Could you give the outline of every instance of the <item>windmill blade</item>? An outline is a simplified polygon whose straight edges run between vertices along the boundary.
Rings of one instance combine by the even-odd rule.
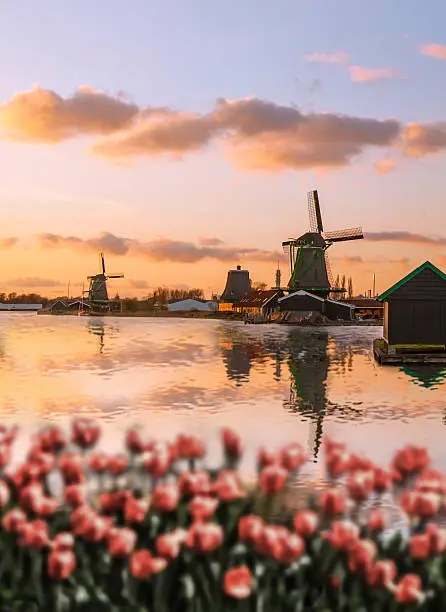
[[[327,277],[331,288],[334,284],[334,279],[329,259],[327,255],[327,252],[325,252],[324,255],[326,269],[327,273]]]
[[[101,252],[100,255],[101,260],[102,274],[106,275],[105,274],[105,268],[104,253]]]
[[[323,234],[324,239],[330,242],[337,242],[364,239],[363,231],[361,227],[355,227],[357,228],[352,228],[341,230],[330,231]]]
[[[115,274],[109,274],[108,273],[107,278],[111,279],[118,278],[124,278],[124,274],[122,273],[117,273]]]
[[[307,193],[308,205],[309,216],[310,222],[310,228],[311,232],[323,233],[323,227],[318,194],[317,190],[314,190]]]

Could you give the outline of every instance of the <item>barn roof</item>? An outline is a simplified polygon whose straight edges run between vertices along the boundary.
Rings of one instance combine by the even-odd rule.
[[[381,308],[384,306],[377,299],[371,298],[348,298],[344,300],[338,300],[341,302],[347,303],[354,307],[359,308]]]
[[[381,301],[385,300],[385,299],[405,284],[424,270],[429,269],[439,276],[442,280],[446,281],[446,275],[442,271],[429,261],[426,261],[403,278],[379,296],[378,295],[378,300]]]
[[[308,292],[304,290],[299,290],[290,294],[279,299],[280,302],[284,301],[291,298],[298,296],[306,296],[316,300],[318,300],[323,302],[326,301],[322,298],[312,293]]]
[[[240,299],[237,306],[244,307],[259,307],[263,306],[274,297],[278,293],[282,293],[275,289],[270,290],[258,290],[250,292],[248,295]]]

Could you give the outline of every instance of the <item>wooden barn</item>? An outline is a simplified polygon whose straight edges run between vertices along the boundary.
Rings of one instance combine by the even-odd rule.
[[[249,315],[257,315],[261,314],[266,315],[272,314],[278,307],[279,298],[283,296],[283,290],[271,289],[273,290],[253,290],[246,296],[241,298],[238,303],[233,306],[233,309],[237,312],[245,313]]]
[[[387,345],[389,354],[413,348],[418,348],[420,353],[442,348],[446,346],[446,275],[430,262],[426,261],[378,297],[380,301],[384,303],[384,328],[383,335]]]
[[[299,290],[282,297],[278,300],[280,311],[317,312],[323,314],[325,309],[325,300],[321,297],[303,290]]]

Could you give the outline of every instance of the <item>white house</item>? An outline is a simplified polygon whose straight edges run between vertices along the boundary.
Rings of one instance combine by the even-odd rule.
[[[214,312],[218,310],[218,304],[213,301],[204,301],[193,299],[186,299],[182,300],[168,304],[167,309],[169,311],[175,312],[195,311],[199,311]]]

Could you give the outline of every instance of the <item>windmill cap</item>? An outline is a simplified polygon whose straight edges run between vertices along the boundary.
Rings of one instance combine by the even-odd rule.
[[[236,268],[237,270],[241,270],[241,265],[237,265]]]

